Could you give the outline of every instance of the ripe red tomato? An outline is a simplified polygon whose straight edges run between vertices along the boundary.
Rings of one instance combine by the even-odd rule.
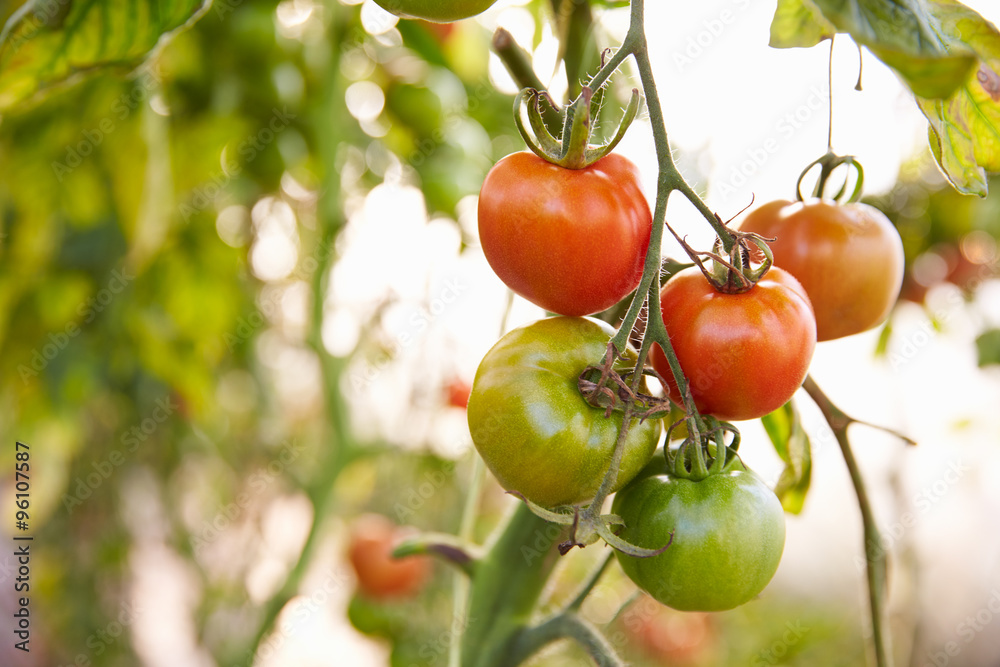
[[[789,400],[806,376],[816,342],[816,323],[808,299],[796,279],[781,269],[773,268],[750,290],[741,294],[725,294],[717,291],[695,266],[674,275],[661,290],[661,309],[665,326],[681,366],[690,383],[692,393],[699,411],[726,420],[744,420],[765,416]],[[670,397],[676,402],[682,402],[665,356],[659,346],[654,346],[651,357],[655,369],[667,380]]]
[[[384,516],[372,514],[360,517],[353,526],[348,549],[348,558],[355,572],[360,591],[370,597],[380,599],[411,596],[422,588],[430,572],[430,563],[428,557],[412,556],[401,559],[392,559],[391,552],[403,536],[399,528]]]
[[[816,316],[818,341],[832,340],[871,329],[885,320],[898,297],[904,274],[904,252],[899,234],[885,215],[874,207],[860,203],[841,205],[827,200],[812,199],[801,202],[771,201],[752,212],[738,225],[741,230],[754,232],[777,240],[769,243],[776,265],[791,273],[802,285],[810,299]]]
[[[479,230],[482,248],[493,270],[515,292],[550,312],[578,317],[608,309],[635,289],[639,282],[652,228],[651,211],[641,190],[638,170],[628,159],[613,153],[583,169],[566,169],[550,163],[529,152],[512,153],[498,162],[484,180],[478,204]]]

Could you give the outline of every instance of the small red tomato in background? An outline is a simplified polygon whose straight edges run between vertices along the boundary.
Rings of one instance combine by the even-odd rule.
[[[493,166],[483,183],[478,204],[479,232],[483,251],[493,270],[513,291],[546,310],[566,316],[582,316],[605,310],[627,296],[639,283],[652,228],[652,214],[640,187],[640,175],[634,164],[618,154],[610,154],[584,169],[569,169],[554,165],[528,151],[508,155]]]
[[[403,530],[382,515],[370,514],[359,517],[352,528],[348,550],[348,558],[355,572],[360,591],[370,597],[380,599],[406,597],[414,595],[423,587],[430,573],[430,563],[428,557],[412,556],[401,559],[393,559],[391,553],[405,535]]]
[[[818,341],[832,340],[871,329],[885,321],[899,295],[904,273],[904,251],[899,234],[885,215],[874,207],[862,203],[838,204],[830,200],[810,199],[802,202],[772,201],[751,212],[738,226],[739,230],[754,232],[776,241],[769,242],[775,265],[789,272],[800,282],[810,300],[815,313]]]
[[[716,290],[696,266],[674,275],[661,289],[661,312],[672,345],[690,385],[695,404],[701,412],[726,420],[746,420],[764,416],[786,403],[801,385],[807,373],[816,342],[816,324],[812,309],[802,287],[789,273],[773,266],[750,291],[738,294],[725,294]],[[670,399],[680,404],[681,399],[665,356],[659,346],[654,346],[651,357],[655,369],[665,378]]]
[[[468,404],[469,398],[472,388],[470,384],[464,380],[458,377],[453,377],[448,383],[445,390],[448,405],[458,408],[466,409]]]
[[[646,655],[662,665],[686,665],[701,663],[712,650],[712,645],[716,638],[716,631],[710,614],[702,612],[679,612],[663,605],[644,595],[626,611],[622,620],[627,636],[637,644]]]

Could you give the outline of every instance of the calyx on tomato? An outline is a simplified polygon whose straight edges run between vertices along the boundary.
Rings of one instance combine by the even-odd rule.
[[[608,324],[585,318],[560,317],[541,320],[506,334],[485,356],[477,371],[467,409],[470,429],[475,447],[503,487],[542,507],[583,504],[593,498],[607,473],[624,417],[620,411],[607,416],[605,409],[590,405],[579,391],[579,377],[595,360],[603,357],[614,331]],[[653,455],[660,433],[659,420],[631,421],[614,489],[620,488],[637,474]],[[634,350],[625,350],[620,367],[629,369],[636,361]]]
[[[739,230],[769,237],[774,264],[794,275],[808,295],[815,313],[818,341],[827,341],[862,332],[878,326],[886,319],[898,297],[904,276],[904,252],[899,234],[885,215],[873,206],[853,201],[859,196],[863,173],[860,166],[851,156],[841,157],[828,154],[808,167],[803,176],[816,164],[821,165],[822,172],[813,197],[796,201],[775,200],[752,211],[738,226]],[[831,199],[821,198],[831,170],[840,165],[854,166],[858,171],[858,181],[850,198],[843,205],[837,201],[846,189],[846,183]]]
[[[638,558],[619,552],[615,552],[623,570],[638,587],[665,605],[683,611],[721,611],[734,608],[751,600],[763,590],[776,572],[784,547],[785,527],[782,506],[770,488],[753,471],[734,469],[720,474],[711,474],[698,481],[662,474],[640,478],[616,494],[612,509],[625,523],[619,537],[640,547],[655,548],[669,542],[670,546],[660,554],[649,558]]]

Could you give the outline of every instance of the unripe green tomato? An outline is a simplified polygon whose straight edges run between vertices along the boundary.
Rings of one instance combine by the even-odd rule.
[[[542,320],[507,333],[483,358],[476,375],[468,404],[468,420],[474,444],[490,470],[507,490],[516,491],[534,503],[547,507],[585,503],[593,498],[608,469],[622,422],[622,413],[617,411],[607,418],[604,410],[587,404],[578,388],[578,377],[589,366],[600,362],[615,331],[605,323],[586,318],[558,317]],[[636,419],[630,425],[615,489],[627,483],[649,462],[660,436],[659,420],[650,419],[640,424]],[[628,368],[635,364],[635,353],[629,349],[621,366]]]
[[[436,22],[445,23],[465,19],[482,13],[494,4],[497,0],[374,0],[377,4],[391,13],[404,18],[416,18]]]
[[[623,569],[636,585],[665,605],[683,611],[719,611],[731,609],[747,602],[760,593],[771,580],[781,559],[785,538],[784,514],[780,502],[770,488],[752,471],[735,470],[694,481],[663,474],[642,478],[616,494],[612,511],[624,520],[625,526],[619,536],[630,543],[645,548],[657,549],[674,540],[662,554],[649,558],[640,558],[615,552]]]

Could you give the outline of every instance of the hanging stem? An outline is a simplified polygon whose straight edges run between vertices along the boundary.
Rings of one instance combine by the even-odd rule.
[[[863,521],[868,587],[873,635],[873,648],[877,667],[888,667],[892,664],[889,649],[890,640],[886,607],[888,593],[885,550],[881,548],[881,535],[877,525],[862,475],[849,443],[847,429],[855,420],[839,409],[822,391],[810,375],[804,380],[803,387],[820,409],[833,432],[841,449],[857,495]]]

